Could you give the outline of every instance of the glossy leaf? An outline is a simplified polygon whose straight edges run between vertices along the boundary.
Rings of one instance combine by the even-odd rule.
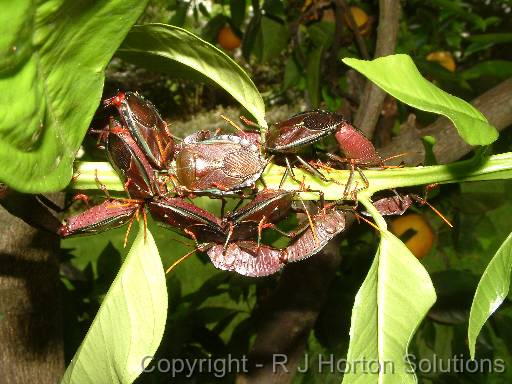
[[[175,74],[177,62],[183,70],[192,70],[203,77],[208,79],[222,88],[232,96],[255,117],[259,125],[266,126],[264,118],[265,112],[263,100],[257,89],[250,78],[244,70],[222,51],[191,33],[181,28],[163,24],[147,24],[133,27],[118,52],[121,57],[152,69]]]
[[[468,329],[468,341],[471,357],[474,358],[475,354],[475,345],[477,337],[486,321],[499,307],[506,297],[509,291],[511,279],[512,263],[512,232],[500,247],[488,265],[481,278],[476,291],[471,308]]]
[[[36,2],[25,0],[3,2],[0,17],[3,32],[0,37],[0,104],[7,106],[0,113],[0,180],[18,190],[26,192],[47,192],[63,189],[72,177],[72,163],[93,115],[100,101],[104,79],[104,69],[131,26],[143,11],[146,1],[87,1],[57,0]]]
[[[151,360],[145,357],[153,355],[160,343],[165,326],[168,302],[165,275],[160,257],[151,233],[146,229],[146,242],[144,238],[144,226],[141,225],[137,236],[117,276],[111,286],[86,336],[65,373],[62,383],[132,383]]]
[[[450,119],[454,124],[460,136],[470,145],[488,145],[497,139],[498,135],[497,131],[478,110],[465,101],[447,93],[422,77],[409,55],[398,54],[379,58],[369,61],[347,58],[343,59],[344,63],[360,72],[377,85],[388,93],[405,103],[421,110],[442,114]]]
[[[381,232],[381,240],[378,251],[369,272],[355,298],[350,329],[350,341],[347,359],[347,363],[352,365],[344,377],[343,383],[416,383],[416,378],[406,361],[408,346],[418,326],[436,299],[434,288],[428,274],[422,265],[399,239],[386,230],[384,221],[368,200],[361,200],[379,224]],[[362,361],[367,361],[367,369],[362,368]],[[378,361],[381,369],[376,369]]]

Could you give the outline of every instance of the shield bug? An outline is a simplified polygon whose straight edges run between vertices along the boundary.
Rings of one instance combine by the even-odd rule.
[[[116,107],[124,125],[128,128],[136,142],[145,154],[152,165],[158,170],[165,170],[169,168],[174,155],[174,143],[173,138],[168,129],[167,123],[163,120],[153,104],[135,92],[119,92],[117,95],[111,98],[104,100],[103,105],[106,107]]]
[[[413,204],[415,202],[421,205],[426,205],[430,208],[449,226],[453,228],[453,226],[448,219],[424,198],[421,197],[416,194],[407,194],[401,195],[394,190],[395,194],[393,196],[385,197],[379,199],[373,202],[373,204],[377,209],[381,215],[385,216],[396,215],[403,215]],[[363,211],[362,214],[369,216],[371,215],[367,211]]]
[[[258,245],[260,242],[262,230],[268,228],[273,228],[280,233],[286,236],[290,236],[290,234],[284,233],[273,224],[286,216],[290,210],[293,197],[295,193],[294,191],[274,190],[264,189],[255,196],[254,199],[244,206],[234,211],[227,214],[223,221],[228,228],[226,242],[239,239],[248,239],[256,235],[258,236]]]
[[[284,266],[284,255],[283,251],[266,245],[260,245],[253,241],[239,241],[228,244],[226,251],[223,245],[219,244],[214,245],[207,250],[207,254],[215,267],[222,270],[233,271],[246,276],[258,277],[270,275],[279,271]]]
[[[355,164],[369,166],[377,166],[382,164],[382,160],[371,142],[366,138],[362,132],[353,126],[340,114],[319,110],[300,113],[284,121],[272,125],[267,133],[265,145],[267,152],[273,153],[296,154],[306,146],[314,143],[324,137],[334,134],[340,150],[347,158],[353,160]]]
[[[66,237],[74,235],[89,234],[95,234],[121,226],[131,221],[136,214],[142,207],[141,202],[133,201],[129,201],[118,199],[109,199],[100,204],[93,207],[77,215],[67,218],[64,223],[59,229],[58,234],[62,237]]]
[[[184,229],[187,234],[196,241],[196,250],[207,253],[216,268],[232,271],[248,276],[264,276],[279,271],[283,265],[283,251],[260,243],[259,238],[262,230],[270,226],[274,228],[273,221],[281,218],[287,213],[294,192],[264,190],[245,206],[229,213],[222,221],[209,213],[197,207],[192,208],[186,217],[179,217],[173,212],[177,206],[184,203],[166,205],[169,199],[164,200],[164,208],[161,203],[149,202],[151,215],[158,220],[174,228]],[[167,269],[172,270],[183,258]],[[251,240],[258,233],[258,242]]]
[[[120,126],[115,120],[111,120],[110,126],[106,136],[106,148],[108,159],[123,181],[125,189],[131,198],[146,199],[166,192],[164,184],[158,182],[154,170],[144,154],[132,137],[130,133],[127,129]]]
[[[361,167],[383,166],[383,162],[370,140],[366,138],[362,132],[353,126],[340,114],[318,110],[298,114],[284,121],[272,125],[267,133],[265,146],[266,152],[277,154],[284,154],[287,165],[287,170],[295,180],[288,158],[292,154],[307,170],[320,177],[323,181],[329,181],[326,177],[302,158],[298,153],[307,146],[333,133],[340,151],[344,154],[345,158],[330,154],[326,155],[337,162],[350,163],[351,173],[344,195],[346,195],[353,176],[354,170],[358,170],[367,188],[368,182],[360,170]]]
[[[326,207],[312,217],[309,225],[299,234],[293,239],[291,244],[286,249],[286,262],[293,262],[307,258],[321,251],[330,240],[345,229],[346,219],[343,211],[330,207]]]
[[[257,146],[246,139],[235,135],[221,135],[202,140],[184,140],[179,151],[176,156],[176,163],[174,171],[179,185],[183,190],[197,194],[201,193],[219,195],[235,194],[247,187],[252,187],[259,178],[267,165],[267,161],[262,156]]]
[[[223,243],[226,236],[221,220],[207,211],[194,205],[180,198],[168,198],[160,197],[152,200],[148,203],[148,208],[151,215],[159,224],[164,226],[169,229],[182,231],[194,240],[197,244],[207,242],[212,242]]]

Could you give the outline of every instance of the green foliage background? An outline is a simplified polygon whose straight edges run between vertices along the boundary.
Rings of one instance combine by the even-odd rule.
[[[0,180],[21,191],[44,192],[65,188],[71,176],[74,157],[101,97],[105,68],[116,51],[107,73],[112,75],[104,91],[109,95],[118,85],[135,87],[154,101],[165,116],[185,116],[220,100],[226,104],[239,104],[262,125],[266,125],[264,106],[303,98],[311,109],[319,106],[335,110],[347,105],[347,67],[337,62],[334,82],[326,76],[327,54],[333,43],[334,25],[321,18],[298,22],[298,30],[289,27],[308,12],[292,2],[264,1],[249,13],[250,2],[224,1],[207,8],[202,2],[170,1],[136,2],[78,3],[52,0],[35,5],[29,2],[12,2],[2,15],[9,32],[1,38],[0,86],[2,103],[0,133]],[[377,215],[373,216],[381,229],[381,240],[363,224],[354,226],[340,242],[343,261],[329,290],[328,298],[308,339],[307,351],[314,366],[319,356],[333,354],[335,359],[364,357],[404,362],[407,345],[415,360],[457,357],[467,359],[476,352],[476,358],[502,359],[510,368],[512,361],[510,323],[512,315],[508,294],[512,247],[507,239],[511,230],[510,181],[508,159],[500,163],[500,174],[482,164],[482,173],[491,180],[442,186],[432,203],[454,221],[455,230],[448,229],[432,213],[413,208],[425,216],[436,232],[435,248],[419,263],[396,237],[386,231],[386,222]],[[279,276],[253,279],[215,270],[204,256],[194,256],[167,278],[165,289],[160,261],[165,266],[191,249],[190,241],[150,223],[149,229],[160,252],[149,242],[143,243],[141,229],[128,256],[122,245],[125,233],[123,228],[87,238],[65,239],[62,254],[66,352],[68,362],[86,338],[63,382],[99,382],[105,375],[113,382],[133,382],[142,368],[129,364],[158,347],[159,335],[164,334],[156,356],[168,358],[217,358],[246,355],[254,339],[257,312],[262,299],[276,287]],[[428,4],[414,0],[404,3],[397,53],[408,53],[370,63],[349,59],[344,61],[403,102],[399,104],[395,134],[412,106],[424,111],[446,114],[456,125],[462,137],[470,144],[487,145],[496,140],[496,133],[480,113],[461,100],[439,92],[432,84],[468,100],[512,74],[512,58],[506,53],[512,38],[502,31],[511,23],[501,12],[511,5],[504,1],[487,5],[437,0]],[[314,370],[295,375],[296,383],[337,382],[414,382],[412,375],[366,377]],[[502,374],[418,373],[421,382],[509,382],[512,378],[509,370]],[[235,60],[207,43],[216,43],[217,33],[226,23],[242,37],[242,47]],[[440,50],[454,52],[458,68],[453,73],[426,59],[428,53]],[[349,30],[344,31],[346,43],[335,52],[337,58],[360,56]],[[135,352],[112,348],[129,335],[148,343]],[[510,152],[510,134],[506,132],[488,149],[488,153]],[[156,326],[144,327],[127,314],[130,302]],[[137,382],[168,382],[169,374],[150,373],[141,375]],[[373,192],[395,185],[390,172],[375,180]],[[428,175],[412,170],[405,185],[428,183]],[[428,80],[404,77],[413,61]],[[84,160],[103,160],[86,140]],[[376,2],[356,3],[372,16],[379,12]],[[95,336],[100,323],[113,338],[94,346],[102,336]],[[414,110],[423,124],[433,121],[435,115]],[[218,212],[217,204],[203,198],[198,204]],[[210,382],[214,375],[205,373],[194,378],[199,382]],[[488,323],[484,321],[501,300],[503,304]],[[133,266],[139,262],[150,268],[148,274]],[[434,177],[444,175],[441,168],[432,168]],[[359,197],[370,211],[367,193]],[[118,75],[121,68],[131,68],[124,77]],[[469,323],[470,306],[476,290],[476,296]],[[128,292],[136,286],[141,297]],[[221,380],[232,383],[234,373]],[[371,47],[374,35],[365,38]],[[145,284],[158,287],[144,291]],[[81,364],[91,370],[76,370]],[[121,326],[117,317],[129,323]],[[142,78],[154,79],[144,85]],[[142,25],[131,28],[137,19]],[[91,355],[99,361],[86,361]],[[291,36],[300,36],[299,44]]]

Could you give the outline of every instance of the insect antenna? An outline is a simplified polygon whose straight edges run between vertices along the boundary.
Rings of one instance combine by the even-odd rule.
[[[247,135],[245,131],[241,128],[234,122],[226,116],[221,114],[220,117],[222,118],[238,131],[244,135]]]
[[[367,219],[363,216],[359,214],[356,212],[354,212],[354,214],[358,221],[361,219],[362,220],[375,229],[380,232],[381,230],[376,224],[371,221]]]
[[[128,239],[131,228],[136,217],[138,221],[138,211],[136,211],[136,212],[132,217],[129,222],[127,230],[125,234],[123,246],[125,248],[127,244]],[[146,233],[144,236],[145,236],[146,239]]]
[[[390,160],[401,157],[405,156],[409,154],[408,152],[403,152],[405,153],[402,153],[390,156],[382,160],[383,163]],[[400,165],[396,166],[390,165],[388,166],[383,166],[383,168],[396,168],[401,167]]]
[[[448,226],[452,228],[454,227],[452,223],[438,210],[431,204],[427,201],[417,196],[415,197],[420,200],[417,201],[422,205],[426,205],[444,221]]]
[[[196,249],[194,249],[181,257],[177,260],[169,267],[167,269],[165,272],[166,275],[170,273],[172,270],[176,268],[176,266],[196,252]]]

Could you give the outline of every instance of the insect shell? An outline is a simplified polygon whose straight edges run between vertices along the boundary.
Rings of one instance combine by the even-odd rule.
[[[194,193],[204,193],[224,195],[236,193],[247,187],[252,187],[262,174],[267,164],[257,145],[242,137],[234,135],[223,135],[215,136],[202,140],[195,135],[192,139],[187,137],[182,144],[176,156],[176,162],[174,171],[179,184]]]

